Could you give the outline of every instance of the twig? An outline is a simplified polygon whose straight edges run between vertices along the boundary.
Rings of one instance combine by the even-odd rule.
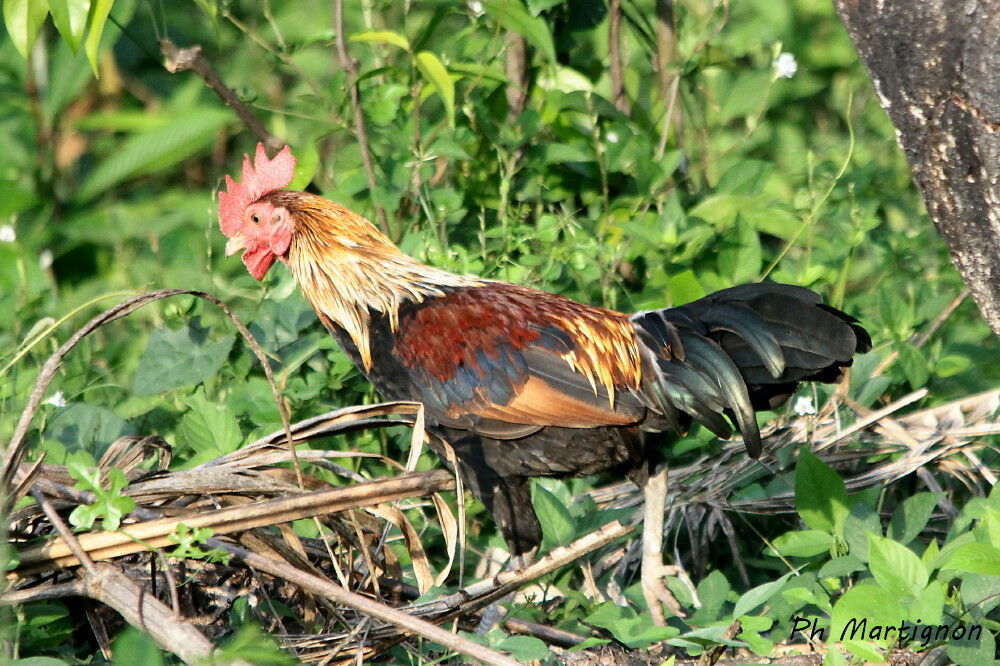
[[[965,287],[960,292],[932,321],[924,331],[912,338],[912,344],[918,348],[922,347],[968,296],[970,292],[969,288]],[[899,354],[898,350],[893,350],[871,371],[871,377],[879,376],[885,369],[895,361]]]
[[[658,160],[664,156],[670,128],[674,126],[675,142],[679,147],[681,141],[681,117],[676,108],[676,101],[679,90],[680,72],[674,70],[674,63],[677,58],[677,48],[676,31],[674,23],[673,0],[657,0],[656,5],[657,24],[656,29],[656,66],[659,88],[659,94],[664,103],[663,114],[663,122],[654,158]]]
[[[75,536],[58,514],[46,496],[37,488],[32,488],[30,493],[58,533],[63,542],[88,572],[93,573],[95,565]]]
[[[360,95],[357,83],[358,78],[357,67],[346,51],[343,18],[343,0],[334,0],[334,25],[337,55],[340,67],[347,73],[347,81],[352,109],[355,134],[358,144],[363,167],[370,191],[373,195],[376,187],[376,181],[360,99]],[[376,220],[383,233],[389,234],[386,215],[382,207],[372,197],[372,204],[375,210]]]
[[[170,545],[168,537],[180,522],[192,529],[209,527],[217,534],[225,534],[415,496],[446,490],[452,487],[452,475],[444,470],[434,470],[348,486],[247,505],[151,520],[124,526],[118,531],[89,532],[78,537],[54,539],[19,552],[20,565],[12,574],[19,577],[60,566],[70,566],[82,561],[107,559],[145,550]],[[80,552],[74,549],[75,544],[81,546]]]
[[[270,153],[277,151],[285,142],[269,133],[261,122],[233,90],[226,85],[203,54],[202,47],[198,45],[181,49],[168,39],[160,39],[159,45],[164,57],[164,68],[169,72],[191,71],[198,75],[217,95],[225,104],[231,108],[256,138],[263,143]]]
[[[610,64],[611,94],[613,104],[619,111],[626,115],[630,113],[629,103],[624,93],[623,73],[621,49],[621,0],[610,0],[608,11],[609,30],[608,39],[608,47]]]
[[[103,603],[115,610],[131,625],[150,636],[163,648],[173,653],[186,663],[192,664],[202,662],[212,654],[214,647],[211,642],[192,625],[176,618],[173,610],[127,578],[110,563],[94,564],[94,570],[85,574],[82,581],[85,587],[85,596]]]
[[[493,577],[476,582],[445,598],[411,606],[423,615],[437,615],[443,613],[445,619],[482,608],[514,591],[520,587],[578,559],[588,553],[630,533],[634,528],[614,521],[564,547],[558,547],[537,562],[523,569],[503,571]]]
[[[294,568],[284,563],[249,551],[240,547],[213,538],[206,541],[211,545],[224,550],[254,568],[286,580],[314,594],[325,597],[397,627],[406,632],[418,635],[485,664],[504,666],[516,666],[518,662],[495,651],[484,647],[465,638],[447,631],[423,619],[357,594],[316,576]]]
[[[527,99],[528,91],[527,46],[524,37],[513,31],[507,31],[504,37],[505,47],[505,74],[508,81],[505,89],[505,93],[508,106],[508,122],[512,121],[524,110]]]
[[[0,597],[0,604],[11,605],[19,605],[31,602],[58,599],[75,596],[83,596],[85,589],[83,582],[77,579],[76,581],[4,592]]]
[[[535,637],[549,644],[567,648],[575,646],[584,641],[584,637],[573,633],[519,618],[508,618],[504,623],[504,627],[509,631]]]

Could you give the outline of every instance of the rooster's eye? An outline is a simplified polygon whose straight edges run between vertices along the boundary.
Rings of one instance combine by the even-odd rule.
[[[260,221],[260,219],[258,215],[257,214],[253,214],[251,217],[252,221],[255,223],[259,223]]]

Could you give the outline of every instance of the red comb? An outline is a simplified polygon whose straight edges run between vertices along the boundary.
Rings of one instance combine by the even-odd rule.
[[[287,145],[278,152],[273,159],[268,159],[263,144],[258,142],[252,167],[249,156],[245,154],[242,166],[241,182],[237,183],[229,175],[225,175],[226,192],[220,191],[218,199],[218,213],[221,231],[225,236],[230,237],[241,231],[244,223],[242,216],[245,208],[267,193],[286,187],[291,181],[294,173],[295,159]]]

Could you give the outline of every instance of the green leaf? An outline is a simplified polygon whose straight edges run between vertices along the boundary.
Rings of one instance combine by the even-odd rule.
[[[781,588],[792,574],[788,573],[778,579],[761,585],[754,588],[743,594],[736,603],[732,615],[733,619],[738,619],[740,616],[747,615],[755,610],[761,605],[770,600]]]
[[[967,635],[960,638],[951,637],[945,648],[947,657],[960,666],[996,666],[995,652],[997,643],[993,633],[986,629],[982,629],[980,634],[971,638]],[[962,628],[970,630],[976,625],[967,625]]]
[[[214,342],[207,340],[207,331],[199,327],[195,321],[186,327],[175,330],[164,328],[158,329],[152,333],[132,379],[132,388],[135,393],[142,395],[157,393],[184,386],[198,384],[216,372],[226,359],[234,341],[234,335],[226,335]]]
[[[890,539],[875,535],[868,534],[869,552],[869,567],[873,576],[882,588],[899,598],[918,595],[927,584],[928,572],[926,567],[917,555],[904,546]]]
[[[207,401],[203,389],[199,388],[188,402],[189,409],[181,421],[177,431],[178,442],[188,445],[195,449],[201,457],[213,458],[230,452],[238,448],[242,442],[242,435],[234,416],[227,406]]]
[[[87,58],[96,77],[98,74],[98,51],[102,33],[115,0],[93,0],[87,20],[87,33],[84,45]]]
[[[414,62],[423,76],[432,86],[440,96],[445,107],[449,126],[454,127],[454,84],[447,70],[435,54],[427,51],[423,51],[415,55]]]
[[[749,224],[737,217],[734,232],[729,233],[724,236],[718,255],[717,265],[719,273],[734,284],[740,284],[757,279],[762,267],[763,255],[759,236],[756,230]]]
[[[85,178],[75,196],[78,203],[84,203],[119,183],[133,177],[155,173],[171,167],[182,160],[211,145],[217,131],[232,119],[230,112],[219,109],[202,107],[175,116],[160,126],[130,137]]]
[[[922,492],[907,498],[896,508],[890,521],[888,532],[889,537],[905,545],[910,543],[925,527],[933,510],[942,497],[943,493]]]
[[[1000,576],[1000,549],[986,544],[976,543],[968,543],[956,548],[940,568],[945,569],[952,569],[965,572],[985,574],[995,576]]]
[[[774,539],[773,546],[777,553],[769,549],[766,554],[775,555],[779,553],[784,556],[809,557],[829,551],[835,542],[834,538],[827,532],[818,530],[801,530],[786,533]]]
[[[926,384],[930,375],[930,370],[926,359],[920,349],[907,342],[899,342],[894,347],[898,354],[897,364],[901,367],[906,378],[911,387],[918,388]]]
[[[856,501],[852,504],[850,512],[844,523],[844,539],[848,544],[850,554],[860,560],[868,562],[869,553],[868,534],[875,534],[882,537],[882,530],[880,518],[869,505],[861,501]]]
[[[410,50],[410,43],[406,37],[396,32],[388,30],[382,30],[380,31],[369,31],[355,34],[349,37],[349,41],[356,42],[369,42],[387,44],[393,45],[408,51]]]
[[[536,483],[532,487],[532,502],[542,528],[546,547],[542,550],[549,550],[554,547],[570,543],[575,535],[575,525],[571,514],[562,502],[541,485]]]
[[[292,190],[304,190],[313,179],[318,168],[319,164],[319,155],[313,142],[306,142],[296,151],[295,156],[296,160],[293,179],[288,184],[287,189]]]
[[[509,653],[511,657],[520,662],[540,661],[548,657],[551,653],[545,643],[539,639],[531,636],[511,636],[492,646],[496,649]]]
[[[606,602],[599,605],[584,621],[592,625],[605,629],[611,633],[615,639],[632,649],[637,649],[675,637],[680,633],[676,627],[658,627],[653,625],[648,614],[638,615],[631,609],[618,606],[611,602]]]
[[[832,470],[803,446],[799,452],[796,468],[795,487],[795,499],[796,509],[803,522],[812,529],[820,530],[838,536],[843,536],[844,521],[849,513],[845,486],[843,480]]]
[[[63,39],[74,53],[76,53],[84,33],[91,4],[91,0],[48,0],[49,7],[53,22]]]
[[[134,627],[128,626],[114,640],[112,652],[113,656],[112,666],[130,666],[134,664],[142,664],[146,666],[161,666],[165,663],[164,654],[157,646],[156,642],[148,635]]]
[[[57,411],[46,425],[45,435],[64,445],[70,451],[82,449],[97,454],[106,446],[122,435],[131,434],[133,430],[128,423],[106,408],[84,403],[74,403]]]
[[[47,0],[3,0],[3,16],[7,31],[15,47],[22,57],[27,58],[30,51],[38,35],[39,30],[49,11]]]
[[[566,3],[568,0],[527,0],[528,9],[533,16],[538,16],[543,11],[550,9],[555,6]]]
[[[724,123],[738,117],[750,116],[760,109],[770,87],[769,83],[771,75],[769,71],[748,71],[738,75],[735,82],[726,88],[728,93],[720,105],[719,120]]]
[[[845,592],[837,602],[831,615],[831,623],[830,642],[840,642],[866,640],[873,626],[898,626],[906,617],[897,597],[876,585],[855,585]]]
[[[482,4],[487,14],[505,29],[522,35],[528,43],[540,51],[552,65],[556,64],[555,48],[551,33],[543,19],[531,15],[518,0],[483,0]]]

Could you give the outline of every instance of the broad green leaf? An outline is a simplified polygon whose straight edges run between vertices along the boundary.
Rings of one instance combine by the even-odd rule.
[[[992,632],[978,625],[959,625],[954,628],[945,647],[947,657],[960,666],[995,666],[997,662],[995,655],[997,641]],[[955,633],[960,628],[965,635],[956,638]],[[976,627],[979,627],[979,631],[973,632]]]
[[[747,615],[772,598],[781,588],[792,574],[788,573],[776,580],[756,587],[743,594],[736,603],[732,614],[733,618],[739,618],[740,616]]]
[[[48,0],[49,7],[53,22],[63,39],[74,53],[76,53],[84,33],[91,4],[91,0]]]
[[[531,15],[524,7],[519,0],[483,0],[482,4],[487,14],[505,29],[522,35],[529,44],[539,50],[546,57],[550,64],[556,64],[555,48],[551,32],[543,19]]]
[[[890,521],[887,536],[902,544],[907,545],[921,532],[927,523],[934,508],[944,493],[922,492],[907,498],[896,508]]]
[[[394,45],[407,51],[410,51],[410,43],[406,37],[396,32],[387,30],[380,31],[369,31],[355,34],[350,37],[349,41],[378,43]]]
[[[76,200],[80,203],[86,202],[121,182],[134,177],[151,174],[168,168],[211,144],[218,130],[232,120],[230,113],[221,109],[199,108],[173,118],[163,125],[130,137],[117,149],[97,166],[84,180],[76,194]]]
[[[46,425],[45,433],[47,437],[57,440],[71,451],[82,450],[99,455],[103,448],[122,435],[133,433],[128,423],[106,408],[86,403],[74,403],[57,411]]]
[[[777,553],[770,549],[766,553],[772,555],[780,554],[785,556],[804,557],[810,557],[825,552],[829,552],[834,543],[834,539],[828,532],[817,530],[801,530],[786,533],[774,539],[773,546]]]
[[[763,255],[759,236],[756,230],[748,223],[737,217],[735,223],[735,228],[724,236],[719,250],[717,263],[719,274],[728,279],[733,284],[740,284],[757,279],[762,267]]]
[[[518,661],[526,663],[528,662],[544,660],[550,655],[550,651],[545,643],[539,639],[531,636],[511,636],[494,645],[493,648],[505,652]]]
[[[831,642],[862,641],[867,639],[874,626],[898,626],[906,617],[898,597],[875,585],[856,585],[845,592],[835,605],[831,617],[831,631],[829,637]]]
[[[965,572],[985,574],[995,576],[1000,576],[1000,549],[990,545],[978,543],[966,543],[955,549],[940,568],[942,569],[952,569]]]
[[[927,584],[928,572],[926,567],[917,555],[904,546],[890,539],[875,535],[868,534],[869,552],[869,566],[872,574],[881,587],[898,598],[918,595]]]
[[[146,666],[161,666],[165,663],[164,658],[164,653],[158,648],[156,643],[150,636],[134,627],[128,626],[114,639],[112,652],[113,656],[112,666],[131,666],[135,664],[142,664]]]
[[[527,0],[528,9],[533,16],[538,16],[541,12],[561,4],[564,4],[568,0]]]
[[[545,543],[548,549],[558,546],[568,544],[575,537],[575,525],[572,516],[562,502],[540,484],[533,484],[532,489],[532,502],[542,528]]]
[[[319,165],[319,155],[313,142],[305,142],[295,153],[296,160],[293,178],[288,185],[286,189],[293,190],[304,190],[312,180]]]
[[[440,96],[445,107],[449,126],[454,126],[454,84],[447,70],[435,54],[427,51],[423,51],[414,55],[414,61],[419,71]]]
[[[233,413],[225,405],[212,403],[206,399],[203,390],[199,388],[188,401],[189,409],[182,419],[177,432],[179,444],[190,446],[199,453],[199,457],[213,458],[230,452],[238,448],[242,442],[242,435]]]
[[[103,31],[115,0],[93,0],[90,9],[87,22],[87,33],[84,44],[87,57],[95,76],[98,74],[98,52]]]
[[[606,629],[620,642],[632,649],[637,649],[675,637],[680,633],[676,627],[658,627],[653,625],[648,614],[638,615],[631,609],[618,606],[611,602],[605,602],[584,619],[586,623]]]
[[[22,57],[27,58],[30,51],[38,35],[39,30],[49,11],[49,6],[47,0],[3,0],[3,16],[7,31],[15,47]]]
[[[214,341],[207,340],[206,330],[199,328],[196,321],[181,329],[160,328],[152,333],[132,378],[132,390],[139,395],[157,393],[176,388],[200,383],[220,369],[234,343],[234,335],[225,335]]]
[[[845,486],[840,476],[810,452],[807,448],[803,447],[799,452],[796,468],[795,491],[796,510],[806,525],[813,529],[824,531],[833,535],[843,536],[844,521],[849,513]]]
[[[738,75],[735,82],[726,88],[728,93],[720,105],[719,120],[724,123],[738,117],[751,116],[763,108],[764,99],[769,89],[770,71],[747,71]]]
[[[946,587],[940,580],[932,580],[916,597],[913,601],[908,604],[909,622],[933,625],[939,624],[942,620],[946,594]]]
[[[828,645],[827,650],[823,657],[822,666],[847,666],[847,662],[837,645]]]

